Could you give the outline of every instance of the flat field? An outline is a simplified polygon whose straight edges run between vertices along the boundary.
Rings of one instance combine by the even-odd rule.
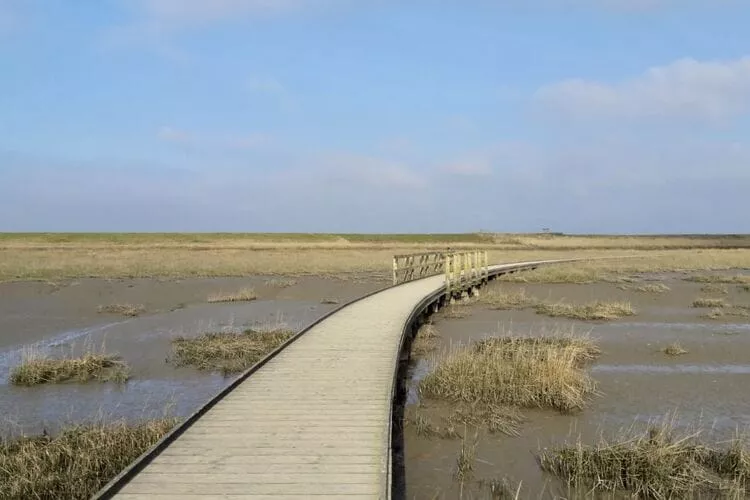
[[[713,270],[750,267],[750,236],[737,235],[715,236],[596,236],[476,234],[419,235],[243,234],[0,234],[0,281],[39,280],[60,280],[86,277],[103,278],[144,278],[233,277],[252,275],[342,275],[353,273],[389,273],[392,254],[449,248],[458,249],[478,248],[487,250],[492,263],[548,258],[580,257],[589,258],[629,256],[629,259],[617,259],[587,264],[587,267],[619,273],[666,271]]]

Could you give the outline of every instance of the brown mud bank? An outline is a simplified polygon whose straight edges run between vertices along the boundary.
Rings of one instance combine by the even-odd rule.
[[[581,321],[547,317],[530,308],[519,310],[495,310],[480,301],[472,302],[453,317],[444,311],[432,317],[437,343],[433,352],[413,351],[405,384],[407,388],[405,414],[418,414],[440,425],[454,408],[443,402],[420,397],[419,384],[456,345],[469,345],[487,337],[504,336],[537,337],[573,333],[588,336],[602,352],[584,369],[595,382],[599,394],[591,398],[582,410],[568,413],[544,409],[521,408],[522,419],[517,437],[478,429],[471,479],[461,486],[456,475],[462,449],[472,445],[475,438],[474,428],[457,426],[456,433],[464,438],[445,439],[426,433],[411,421],[405,424],[403,434],[405,499],[512,498],[520,484],[519,498],[570,498],[571,493],[563,481],[541,471],[537,458],[542,451],[566,443],[574,443],[580,436],[582,443],[594,445],[602,435],[610,436],[634,425],[646,425],[673,414],[676,429],[703,429],[701,439],[710,445],[721,442],[750,427],[750,398],[746,397],[750,379],[750,318],[737,316],[708,319],[708,310],[691,306],[697,297],[721,297],[727,304],[750,306],[750,294],[740,287],[706,288],[705,284],[685,280],[685,274],[640,275],[635,283],[597,283],[589,285],[492,283],[480,293],[524,291],[530,296],[543,301],[581,304],[593,301],[629,301],[636,315],[610,321]],[[506,481],[511,497],[493,496],[492,487]],[[676,356],[665,355],[664,348],[676,343],[686,352]],[[636,288],[661,283],[670,289],[654,293]]]
[[[250,277],[241,279],[129,280],[88,279],[56,284],[40,283],[0,283],[0,413],[5,434],[33,434],[95,419],[123,419],[135,421],[164,415],[186,417],[221,389],[232,377],[188,367],[178,367],[168,359],[172,354],[172,340],[180,336],[189,338],[208,332],[242,331],[249,328],[263,330],[281,328],[297,331],[343,303],[385,286],[385,282],[369,279],[340,279],[308,276],[289,278]],[[79,356],[90,351],[117,354],[130,367],[130,379],[125,383],[69,383],[21,387],[9,384],[9,374],[30,352],[51,357]],[[258,298],[248,302],[208,304],[207,299],[211,293],[231,293],[244,288],[253,288]],[[97,312],[99,305],[115,303],[143,304],[144,314],[132,317]]]

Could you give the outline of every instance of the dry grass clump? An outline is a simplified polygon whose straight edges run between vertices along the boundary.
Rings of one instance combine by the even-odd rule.
[[[472,346],[454,348],[421,383],[419,389],[422,396],[458,403],[506,406],[554,408],[564,412],[584,408],[587,397],[595,393],[595,383],[582,369],[585,362],[598,354],[598,348],[586,337],[561,337],[531,338],[505,337],[487,339]]]
[[[748,285],[739,285],[738,288],[739,291],[748,292],[750,292],[750,284]]]
[[[539,301],[534,296],[528,295],[524,289],[517,291],[491,291],[479,297],[479,302],[490,306],[491,308],[500,310],[523,309],[534,305]]]
[[[456,304],[451,304],[442,310],[443,317],[447,319],[463,319],[469,316],[470,312],[470,307],[466,305]]]
[[[737,274],[732,276],[724,275],[696,275],[685,278],[686,281],[689,281],[701,283],[713,283],[736,284],[750,284],[750,276]]]
[[[285,288],[293,286],[297,284],[297,280],[286,278],[272,278],[265,280],[264,285],[270,287]]]
[[[257,299],[257,295],[253,288],[244,288],[236,292],[232,293],[216,292],[209,295],[207,301],[210,303],[239,302],[252,301]]]
[[[584,263],[576,264],[564,264],[545,266],[540,267],[534,270],[502,275],[497,279],[501,281],[517,283],[558,283],[581,284],[588,284],[612,279],[609,274],[603,270],[591,266]]]
[[[663,353],[669,356],[679,356],[690,352],[683,348],[679,342],[675,342],[662,349]]]
[[[709,283],[701,287],[701,292],[708,293],[727,295],[729,292],[728,288],[724,285],[716,283]]]
[[[439,336],[436,329],[432,323],[426,323],[420,327],[416,334],[412,343],[412,355],[423,355],[435,350],[437,347]]]
[[[510,481],[506,478],[500,479],[492,479],[488,480],[484,479],[479,481],[478,485],[482,490],[486,492],[490,499],[495,500],[520,500],[522,491],[522,483],[512,486]]]
[[[673,421],[666,419],[661,425],[653,426],[642,432],[636,432],[632,429],[612,442],[604,440],[592,447],[583,445],[580,441],[571,446],[565,446],[542,452],[539,459],[542,468],[568,482],[571,487],[584,489],[590,493],[617,492],[627,492],[636,498],[657,499],[680,498],[745,498],[750,491],[750,454],[743,439],[737,438],[725,449],[712,449],[698,442],[699,433],[679,435],[675,432]]]
[[[177,366],[193,366],[201,370],[218,371],[226,375],[243,371],[249,368],[294,335],[292,331],[280,329],[268,331],[257,331],[250,329],[240,333],[208,333],[192,338],[178,337],[172,340],[173,353],[172,360]]]
[[[461,438],[455,427],[451,422],[447,422],[445,426],[441,427],[433,423],[429,418],[419,411],[417,411],[407,417],[405,421],[407,426],[413,426],[417,435],[422,437],[429,438],[452,439]]]
[[[145,308],[144,305],[138,304],[111,304],[107,305],[102,305],[98,307],[98,312],[103,313],[116,314],[131,317],[136,317],[145,312]]]
[[[22,363],[11,370],[9,379],[12,384],[23,386],[31,386],[48,383],[78,382],[82,383],[92,381],[123,383],[128,380],[130,373],[128,365],[117,356],[101,353],[89,352],[80,357],[57,358],[47,357],[35,352],[25,353]]]
[[[520,426],[524,421],[524,417],[518,409],[503,405],[478,403],[477,402],[470,404],[459,404],[452,414],[447,419],[448,427],[453,428],[460,426],[471,426],[476,428],[485,426],[490,433],[499,433],[514,437],[520,435]]]
[[[557,303],[539,303],[535,307],[537,313],[553,317],[562,317],[580,320],[612,320],[628,316],[632,316],[636,314],[630,303],[625,301],[614,301],[610,302],[600,301],[595,301],[585,304],[576,305],[559,302]]]
[[[654,284],[648,284],[639,286],[634,288],[635,291],[643,293],[647,293],[660,294],[668,292],[671,290],[670,287],[662,283],[658,283]]]
[[[715,298],[701,297],[694,300],[691,307],[698,308],[724,308],[729,306],[723,299]]]
[[[720,308],[717,308],[713,309],[708,313],[701,315],[702,318],[713,319],[719,319],[725,316],[724,310]]]
[[[463,438],[461,447],[456,462],[456,467],[454,471],[454,480],[462,484],[473,479],[474,477],[474,467],[476,460],[476,455],[478,444],[478,436],[476,435],[471,443],[467,443],[466,437]]]
[[[88,499],[173,428],[177,422],[173,419],[158,419],[132,425],[122,422],[106,425],[85,425],[69,428],[54,437],[48,435],[0,441],[0,499],[38,499],[42,500],[69,499]]]

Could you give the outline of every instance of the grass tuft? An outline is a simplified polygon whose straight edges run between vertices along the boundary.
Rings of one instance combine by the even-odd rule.
[[[538,301],[535,297],[528,295],[524,289],[515,292],[499,291],[492,291],[479,297],[479,301],[490,306],[491,308],[500,310],[523,309],[535,305]]]
[[[470,312],[470,308],[466,305],[452,304],[446,307],[442,312],[444,318],[449,319],[463,319],[469,316]]]
[[[296,285],[297,281],[293,279],[285,278],[272,278],[265,280],[264,285],[268,287],[287,288]]]
[[[520,425],[525,421],[523,416],[516,408],[495,404],[472,403],[474,404],[459,404],[453,413],[447,419],[449,425],[455,427],[459,425],[476,427],[486,427],[489,432],[495,434],[495,433],[504,434],[512,437],[516,437],[520,435]]]
[[[257,295],[253,288],[244,288],[234,293],[215,292],[209,295],[207,301],[210,303],[239,302],[252,301],[257,299]]]
[[[689,281],[701,283],[714,283],[737,284],[750,284],[750,276],[737,274],[732,276],[722,275],[696,275],[685,278],[686,281]]]
[[[514,487],[512,487],[510,481],[506,478],[501,479],[480,480],[477,485],[488,494],[490,499],[495,500],[519,500],[521,497],[522,483],[520,483]]]
[[[561,478],[574,488],[584,488],[591,493],[604,492],[627,492],[636,498],[656,499],[677,498],[744,498],[750,491],[750,454],[743,439],[738,437],[725,449],[712,449],[698,442],[699,433],[678,435],[674,428],[674,421],[666,418],[660,425],[651,426],[645,431],[637,432],[631,429],[611,443],[603,439],[594,447],[583,445],[579,439],[577,443],[542,452],[539,459],[542,469]]]
[[[500,281],[518,283],[557,283],[580,284],[588,284],[602,281],[606,281],[610,279],[606,273],[599,269],[594,268],[581,264],[576,265],[564,264],[563,265],[549,266],[541,267],[535,270],[503,275],[498,278]]]
[[[698,308],[724,308],[728,306],[728,305],[723,299],[715,298],[701,297],[694,300],[691,307]]]
[[[595,383],[582,369],[585,362],[599,354],[598,348],[586,337],[560,337],[532,338],[504,337],[486,339],[471,346],[454,348],[421,382],[419,389],[422,396],[458,403],[474,404],[478,402],[488,406],[547,407],[567,411],[584,408],[587,397],[595,393]]]
[[[461,484],[470,481],[474,478],[474,467],[476,460],[476,454],[478,443],[478,438],[475,434],[473,441],[468,444],[465,436],[462,440],[462,444],[456,462],[456,467],[454,473],[454,479]]]
[[[122,422],[106,425],[83,425],[70,428],[53,437],[48,435],[0,441],[0,499],[88,499],[173,428],[177,422],[173,419],[159,419],[131,425]]]
[[[720,319],[724,317],[725,313],[723,309],[719,308],[714,308],[708,313],[701,315],[701,317],[709,319]]]
[[[412,343],[412,354],[422,356],[436,349],[438,344],[439,336],[436,329],[432,323],[426,323],[420,327],[416,334]]]
[[[414,427],[415,431],[418,436],[428,438],[452,439],[461,438],[461,436],[456,430],[454,425],[449,421],[444,427],[436,426],[430,419],[420,412],[417,411],[412,415],[406,418],[406,424]]]
[[[648,284],[639,286],[634,288],[635,291],[643,293],[661,294],[671,291],[670,287],[662,283],[658,283],[654,284]]]
[[[208,333],[192,338],[178,337],[172,340],[173,353],[172,360],[177,366],[193,366],[201,370],[218,371],[226,375],[243,371],[249,368],[294,335],[292,331],[280,329],[265,332],[250,329],[240,333]]]
[[[690,352],[683,348],[679,342],[675,342],[662,349],[663,353],[669,356],[679,356]]]
[[[728,288],[724,285],[716,283],[709,283],[701,287],[701,292],[712,294],[718,294],[727,295],[729,292]]]
[[[102,305],[98,307],[98,312],[103,313],[116,314],[131,317],[136,317],[145,312],[145,306],[138,304],[139,305],[129,304],[110,304],[108,305]]]
[[[746,285],[739,285],[738,287],[739,291],[746,292],[750,292],[750,284]]]
[[[587,304],[578,305],[562,303],[540,303],[535,306],[537,313],[553,317],[562,317],[580,320],[612,320],[636,314],[629,302],[621,301],[608,302],[602,301],[595,301]]]
[[[11,370],[9,379],[12,384],[22,386],[31,386],[49,383],[78,382],[82,383],[91,381],[125,383],[129,378],[130,371],[128,365],[115,355],[89,352],[78,358],[50,358],[34,352],[25,353],[22,363]]]

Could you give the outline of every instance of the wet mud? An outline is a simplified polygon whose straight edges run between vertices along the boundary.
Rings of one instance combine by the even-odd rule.
[[[710,310],[691,307],[693,300],[700,296],[719,296],[731,304],[750,305],[750,294],[728,284],[727,296],[701,292],[702,284],[684,281],[680,275],[641,276],[638,285],[656,281],[665,283],[672,289],[662,295],[620,289],[617,284],[568,285],[491,283],[488,289],[523,290],[540,299],[578,303],[596,300],[628,300],[637,312],[636,316],[608,322],[574,321],[537,315],[533,310],[497,311],[480,304],[470,305],[470,315],[461,319],[447,319],[440,313],[431,318],[441,338],[438,351],[423,358],[412,358],[408,372],[406,413],[421,403],[420,412],[439,421],[445,406],[432,401],[420,401],[417,386],[441,353],[452,345],[469,343],[486,337],[507,334],[537,336],[552,332],[573,332],[587,334],[594,339],[602,350],[600,357],[588,368],[601,393],[582,411],[569,415],[550,410],[522,410],[526,419],[517,438],[479,432],[474,474],[476,480],[507,480],[513,489],[521,485],[520,498],[570,498],[570,493],[560,481],[543,473],[537,465],[539,450],[565,442],[573,442],[580,436],[584,443],[594,444],[601,435],[609,436],[638,422],[653,422],[675,412],[678,427],[704,429],[703,440],[716,442],[731,438],[736,432],[750,428],[750,400],[747,389],[750,385],[750,318],[733,317],[714,320],[700,317]],[[476,481],[461,488],[453,476],[462,441],[417,436],[414,428],[407,425],[404,431],[405,499],[493,498],[487,488],[480,488]],[[670,358],[661,349],[677,341],[688,353]],[[466,440],[475,438],[469,429]]]
[[[177,336],[194,336],[202,333],[249,328],[270,329],[280,327],[298,331],[339,305],[387,285],[382,280],[367,278],[340,279],[308,276],[289,278],[188,279],[171,281],[141,280],[80,280],[63,284],[35,283],[0,283],[0,427],[4,435],[33,434],[46,430],[51,432],[63,425],[98,419],[111,420],[121,418],[134,420],[165,415],[184,417],[196,410],[233,378],[188,367],[176,367],[168,361],[171,351],[171,340]],[[76,355],[85,351],[105,352],[119,355],[131,366],[131,378],[126,384],[100,383],[70,383],[18,388],[8,383],[9,372],[30,352],[60,356]],[[207,304],[207,296],[214,292],[233,292],[245,287],[254,288],[259,296],[256,301],[230,304]],[[144,304],[146,312],[137,318],[97,313],[98,305],[111,303]]]

